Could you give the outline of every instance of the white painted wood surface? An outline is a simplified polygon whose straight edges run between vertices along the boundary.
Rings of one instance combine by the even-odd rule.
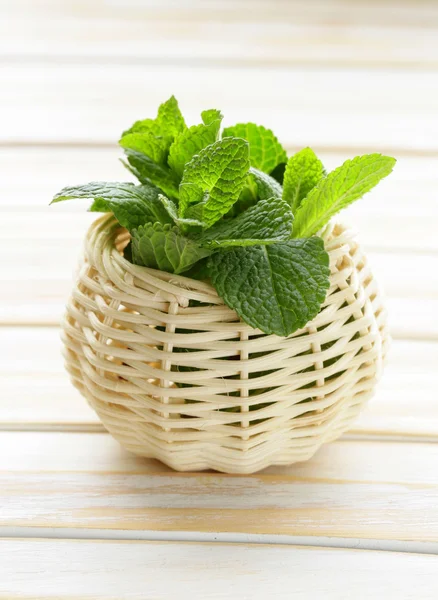
[[[438,553],[438,317],[438,201],[438,4],[424,0],[391,1],[295,0],[146,0],[110,1],[0,0],[0,210],[1,216],[0,261],[0,598],[212,598],[437,598],[437,557],[413,552]],[[191,122],[198,122],[200,109],[221,107],[227,122],[253,120],[272,127],[290,152],[311,144],[330,170],[357,153],[381,150],[399,159],[394,173],[364,200],[347,210],[344,218],[356,227],[387,295],[394,341],[387,369],[376,396],[347,438],[321,449],[309,463],[270,469],[254,476],[230,477],[210,473],[177,475],[158,462],[138,459],[125,452],[109,437],[63,373],[57,327],[86,225],[92,220],[83,202],[47,207],[52,195],[64,185],[97,180],[130,179],[118,161],[117,136],[132,120],[154,114],[158,103],[174,92]],[[218,540],[347,546],[345,550],[289,546],[219,545]],[[18,535],[97,538],[89,541],[18,539]],[[137,536],[169,540],[164,544],[131,541]],[[170,540],[206,540],[207,544],[182,544]],[[388,552],[354,551],[355,547],[382,548]],[[97,541],[112,536],[132,540],[123,542]]]
[[[87,598],[111,600],[189,598],[241,599],[262,600],[267,599],[323,598],[334,600],[385,598],[434,600],[438,592],[436,573],[438,568],[438,557],[412,554],[386,553],[361,550],[262,545],[135,542],[7,539],[0,541],[0,598],[7,600],[18,598]]]
[[[97,61],[145,61],[178,62],[261,65],[286,64],[294,65],[335,64],[383,68],[405,66],[421,68],[437,66],[438,58],[435,36],[438,28],[438,11],[435,3],[424,1],[395,3],[389,2],[370,3],[364,0],[347,3],[337,0],[314,0],[310,3],[294,0],[252,1],[250,9],[246,0],[203,2],[199,0],[163,2],[156,0],[145,2],[129,0],[82,2],[47,0],[16,0],[12,4],[3,0],[2,5],[7,6],[9,17],[0,27],[0,50],[8,56],[25,59],[31,55],[51,61],[73,57]]]
[[[438,83],[432,72],[417,70],[381,70],[326,67],[304,69],[300,67],[240,68],[197,66],[93,64],[87,61],[83,63],[72,62],[66,70],[64,65],[35,62],[30,66],[26,63],[0,65],[3,90],[0,100],[0,110],[9,117],[4,121],[0,135],[0,143],[19,145],[29,143],[114,144],[121,132],[135,120],[156,113],[157,106],[172,94],[176,95],[189,122],[199,123],[201,109],[219,107],[226,117],[224,123],[253,121],[272,128],[286,146],[303,147],[309,145],[318,149],[350,149],[354,152],[369,151],[438,153],[438,121],[436,110]]]
[[[368,441],[340,441],[323,448],[308,462],[285,467],[272,467],[254,476],[229,476],[212,473],[184,474],[176,473],[154,461],[132,457],[106,434],[3,432],[0,436],[0,530],[9,536],[18,528],[32,537],[32,531],[105,530],[139,532],[165,532],[164,539],[172,539],[173,532],[196,532],[205,534],[212,542],[216,533],[265,535],[269,541],[277,536],[305,537],[318,543],[323,538],[346,538],[351,548],[361,540],[387,540],[388,547],[402,539],[408,546],[420,542],[438,543],[438,444]]]

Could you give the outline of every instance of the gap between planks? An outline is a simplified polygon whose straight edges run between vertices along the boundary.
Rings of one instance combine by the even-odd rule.
[[[243,65],[252,66],[304,65],[310,67],[317,65],[412,69],[435,68],[438,60],[435,33],[438,28],[436,8],[429,3],[396,5],[387,2],[374,4],[345,3],[338,0],[312,2],[312,9],[304,2],[252,2],[250,18],[246,1],[210,3],[208,10],[202,2],[196,1],[148,3],[147,8],[138,3],[115,2],[81,6],[49,2],[37,3],[28,0],[12,3],[0,28],[0,50],[8,61],[33,60],[37,57],[48,62],[86,61],[103,64],[110,61],[130,64],[165,63],[206,64],[210,67]],[[405,43],[407,35],[411,43]]]
[[[66,140],[14,140],[6,141],[0,139],[0,150],[28,150],[55,151],[60,149],[67,150],[81,150],[88,151],[93,150],[114,151],[116,147],[115,143],[108,141],[93,141],[85,138],[82,140],[74,140],[70,141]],[[412,158],[438,158],[438,150],[425,148],[394,146],[388,145],[379,147],[379,152],[385,154],[397,157]],[[370,152],[370,145],[358,146],[353,144],[344,146],[319,144],[318,142],[311,145],[316,154],[338,154],[349,158]],[[303,149],[303,144],[294,145],[290,143],[283,143],[289,155]],[[125,177],[129,178],[129,176],[125,171]]]
[[[343,549],[430,555],[438,555],[438,542],[406,541],[398,540],[324,537],[262,534],[253,534],[234,532],[156,531],[141,531],[74,528],[0,527],[0,545],[3,540],[62,540],[124,542],[137,542],[199,544],[225,544],[245,546],[250,545],[265,546],[269,545],[297,547]]]

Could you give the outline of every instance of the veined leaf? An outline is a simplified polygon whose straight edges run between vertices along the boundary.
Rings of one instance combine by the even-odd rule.
[[[201,246],[211,248],[233,246],[248,246],[277,243],[290,238],[292,230],[293,215],[288,204],[280,199],[270,198],[265,200],[261,200],[254,206],[232,219],[221,220],[206,231],[193,237]]]
[[[351,160],[347,160],[342,166],[336,169],[323,179],[314,187],[303,201],[295,216],[293,237],[308,237],[318,232],[336,213],[364,195],[392,171],[395,162],[394,158],[377,154],[370,154],[357,157]]]
[[[267,174],[255,168],[251,167],[249,172],[254,180],[257,187],[258,198],[261,200],[274,197],[275,198],[282,198],[282,188],[280,184],[273,178]]]
[[[276,166],[287,161],[287,156],[285,151],[271,130],[253,123],[241,123],[224,129],[223,136],[241,137],[249,142],[250,152],[250,162],[251,166],[264,172],[269,173],[274,170]]]
[[[169,135],[174,137],[185,130],[187,128],[182,114],[179,108],[176,98],[172,95],[167,101],[160,105],[157,116],[155,121],[159,129],[160,135]]]
[[[228,212],[231,207],[237,200],[245,182],[249,167],[248,143],[244,139],[234,138],[225,138],[201,150],[186,166],[180,186],[180,200],[179,213],[180,217],[187,217],[186,212],[191,204],[203,202],[202,217],[198,215],[198,220],[204,222],[208,227],[212,225],[222,216]]]
[[[178,103],[175,97],[171,96],[168,100],[160,105],[155,119],[146,119],[137,121],[127,130],[122,135],[122,137],[130,133],[149,132],[156,136],[168,136],[173,137],[184,130],[186,127],[184,120],[179,108]]]
[[[305,148],[298,152],[290,158],[286,166],[283,182],[283,197],[290,205],[294,214],[295,214],[302,201],[316,185],[325,175],[325,170],[321,162],[310,148]]]
[[[180,234],[178,228],[167,224],[156,223],[152,224],[147,224],[133,231],[131,243],[132,251],[132,256],[134,264],[140,265],[178,274],[190,269],[195,263],[209,255],[211,251],[199,247],[194,241]]]
[[[158,136],[150,131],[141,131],[137,132],[129,133],[120,138],[119,145],[125,149],[134,151],[146,155],[153,162],[159,165],[165,165],[170,145],[171,145],[173,138],[169,136]]]
[[[218,293],[224,300],[246,323],[267,333],[286,336],[303,327],[317,315],[324,300],[329,286],[329,258],[326,252],[321,238],[314,237],[307,239],[291,240],[279,244],[234,248],[213,254],[209,261],[209,270],[212,281]]]
[[[159,193],[159,199],[163,205],[166,210],[168,214],[175,223],[182,226],[182,227],[187,226],[201,227],[205,227],[205,223],[202,222],[194,218],[183,218],[178,216],[178,209],[176,205],[173,201]]]
[[[171,219],[158,198],[159,189],[146,185],[135,186],[131,183],[117,183],[94,182],[84,185],[63,188],[53,199],[51,203],[74,199],[90,199],[94,201],[90,208],[91,212],[112,212],[121,226],[131,230],[147,222],[170,223]]]
[[[178,183],[170,168],[165,165],[160,165],[152,161],[149,157],[144,154],[128,149],[125,152],[129,165],[122,161],[124,165],[141,183],[150,185],[151,183],[160,188],[163,192],[172,197],[178,197]]]
[[[204,123],[190,127],[177,136],[169,151],[168,164],[178,177],[181,178],[185,166],[197,153],[217,140],[222,118],[220,111],[213,109],[202,113]]]

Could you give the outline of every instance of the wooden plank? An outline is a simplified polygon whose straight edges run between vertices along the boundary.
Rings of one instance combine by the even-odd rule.
[[[41,211],[54,214],[69,212],[83,213],[89,205],[87,201],[66,202],[51,207],[47,206],[54,194],[66,185],[96,181],[130,181],[131,176],[117,159],[123,155],[115,145],[110,148],[65,148],[42,147],[0,148],[0,212],[17,213],[7,230],[3,231],[3,236],[13,238],[16,225],[22,218],[21,213]],[[438,251],[438,204],[435,199],[438,177],[435,158],[400,156],[393,174],[362,200],[353,205],[342,216],[360,230],[361,237],[371,249],[391,250]],[[328,171],[334,169],[354,154],[346,151],[344,153],[322,152],[321,157]],[[22,164],[32,165],[32,177],[22,177]],[[69,233],[60,219],[58,235]],[[45,236],[44,229],[34,230],[33,235]],[[78,216],[78,221],[74,221],[74,229],[82,226]],[[415,214],[413,214],[413,198],[415,198]],[[291,153],[298,148],[290,148]]]
[[[0,598],[11,600],[15,598],[89,598],[110,600],[115,598],[132,599],[144,598],[165,599],[176,597],[186,600],[190,598],[247,598],[256,599],[324,598],[335,600],[396,597],[400,600],[418,597],[424,600],[434,600],[438,591],[436,572],[438,565],[438,556],[360,550],[290,546],[156,542],[86,541],[82,540],[0,539],[0,551],[3,557],[0,567]]]
[[[0,403],[0,426],[11,428],[47,428],[80,429],[84,430],[101,429],[96,415],[74,387],[70,383],[64,371],[59,330],[52,328],[39,328],[0,328],[0,338],[3,342],[2,360],[0,364],[0,386],[2,390],[2,397]]]
[[[2,399],[0,403],[0,429],[98,430],[102,429],[96,415],[68,380],[68,375],[64,372],[59,333],[55,328],[0,328],[0,347],[5,348],[0,365],[0,387],[2,391]],[[387,366],[375,396],[354,425],[350,435],[373,437],[380,436],[387,438],[402,436],[412,436],[438,440],[438,406],[436,400],[437,375],[435,371],[438,360],[438,344],[432,342],[398,341],[393,342]]]
[[[255,64],[321,64],[364,65],[383,68],[390,66],[436,66],[438,62],[436,39],[438,24],[438,12],[435,5],[429,2],[411,2],[395,5],[391,2],[369,4],[365,1],[346,3],[339,0],[314,0],[311,5],[298,1],[264,0],[252,1],[250,11],[246,0],[236,0],[232,3],[216,1],[206,4],[199,0],[164,2],[156,0],[148,3],[97,0],[92,3],[81,1],[60,3],[55,0],[17,0],[13,3],[2,3],[7,12],[0,26],[0,50],[4,56],[26,58],[37,56],[46,60],[77,58],[99,60],[176,61],[195,62]]]
[[[0,144],[55,143],[114,143],[120,133],[136,119],[154,115],[159,103],[174,93],[178,98],[189,123],[200,122],[199,113],[203,108],[220,107],[226,117],[226,125],[238,121],[255,121],[272,128],[286,145],[323,147],[331,149],[348,148],[397,153],[397,149],[437,154],[438,150],[438,121],[436,110],[438,99],[438,81],[430,71],[380,71],[317,67],[305,70],[297,67],[249,68],[218,68],[213,70],[207,66],[137,65],[50,64],[38,62],[34,64],[2,64],[0,70],[3,86],[0,109],[6,116],[0,134]]]
[[[153,461],[131,457],[105,434],[33,433],[3,432],[0,437],[0,527],[6,537],[19,528],[31,536],[33,530],[41,532],[39,528],[124,531],[199,532],[204,533],[227,532],[273,536],[304,536],[315,539],[342,538],[352,546],[362,539],[433,543],[438,541],[438,475],[433,466],[438,459],[438,446],[434,444],[417,444],[343,441],[324,446],[311,461],[289,467],[270,468],[254,476],[229,476],[207,472],[196,474],[175,473]]]

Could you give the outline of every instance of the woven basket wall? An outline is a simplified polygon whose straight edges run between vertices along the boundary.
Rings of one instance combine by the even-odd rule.
[[[308,459],[324,443],[335,439],[348,428],[372,393],[381,368],[388,339],[386,317],[381,298],[365,258],[350,231],[339,225],[327,227],[323,234],[330,257],[331,286],[320,314],[303,329],[286,338],[263,334],[240,321],[235,312],[226,306],[211,286],[206,283],[130,264],[119,252],[128,241],[128,234],[119,228],[111,215],[105,215],[91,226],[85,239],[85,253],[63,324],[66,365],[74,383],[95,410],[105,427],[124,447],[138,455],[157,458],[178,470],[199,470],[209,468],[232,473],[251,473],[273,464],[286,464]]]

